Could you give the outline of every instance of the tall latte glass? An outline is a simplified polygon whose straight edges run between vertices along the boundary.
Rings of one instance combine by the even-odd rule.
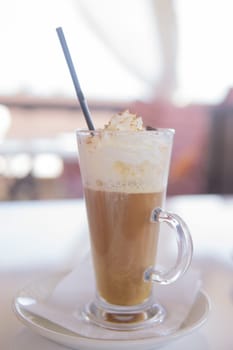
[[[152,289],[153,283],[169,284],[176,280],[185,272],[189,265],[192,257],[192,241],[187,226],[180,217],[164,210],[164,206],[174,131],[170,129],[157,129],[149,131],[145,130],[137,131],[109,131],[105,130],[95,131],[81,130],[77,131],[78,148],[89,226],[91,246],[96,282],[96,298],[86,307],[85,314],[87,319],[101,326],[113,329],[136,329],[150,325],[154,322],[162,322],[166,314],[166,310],[154,300]],[[167,223],[171,228],[171,236],[175,235],[177,243],[177,257],[175,266],[165,272],[158,271],[155,267],[158,244],[159,231],[161,223]]]

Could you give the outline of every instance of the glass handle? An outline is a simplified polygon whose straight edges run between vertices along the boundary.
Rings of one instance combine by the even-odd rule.
[[[145,281],[151,281],[156,282],[162,284],[169,284],[176,281],[188,268],[191,262],[193,253],[193,245],[191,236],[188,228],[186,224],[182,219],[182,218],[175,214],[167,211],[164,211],[160,208],[155,208],[152,212],[151,217],[151,221],[155,223],[161,223],[165,222],[171,227],[176,235],[176,239],[177,243],[178,251],[176,262],[174,266],[169,270],[165,272],[158,271],[154,267],[150,267],[145,271],[144,276]]]

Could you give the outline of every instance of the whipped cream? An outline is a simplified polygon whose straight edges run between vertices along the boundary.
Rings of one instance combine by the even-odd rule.
[[[128,112],[124,111],[125,112],[114,115],[104,129],[94,131],[90,134],[89,132],[78,133],[79,153],[81,164],[81,169],[84,186],[96,190],[113,191],[129,193],[138,193],[161,192],[166,188],[170,159],[173,136],[173,131],[146,131],[143,125],[142,118]]]
[[[114,131],[112,130],[121,131],[126,131],[130,130],[135,131],[145,130],[144,126],[143,128],[143,123],[142,118],[136,115],[131,113],[127,110],[124,111],[124,112],[113,115],[111,119],[107,125],[105,125],[105,130]]]

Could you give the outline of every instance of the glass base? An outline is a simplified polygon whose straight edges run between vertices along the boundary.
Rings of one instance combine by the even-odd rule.
[[[102,302],[101,303],[94,301],[87,305],[85,310],[83,314],[85,319],[93,323],[98,326],[114,330],[133,330],[142,329],[147,327],[152,326],[157,323],[162,323],[166,315],[165,309],[160,305],[156,303],[152,304],[147,303],[136,306],[123,307],[121,306],[116,306]]]

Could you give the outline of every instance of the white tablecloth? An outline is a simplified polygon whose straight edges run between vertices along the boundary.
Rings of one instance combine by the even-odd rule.
[[[65,348],[38,335],[22,325],[12,312],[12,299],[19,289],[29,282],[44,277],[53,272],[74,266],[78,254],[85,254],[88,248],[88,234],[84,204],[82,200],[71,200],[67,201],[53,201],[1,203],[0,208],[0,315],[0,350],[61,350]],[[188,349],[193,350],[231,350],[233,346],[233,210],[233,198],[214,196],[182,196],[171,198],[167,201],[167,208],[181,215],[189,225],[192,233],[194,244],[194,256],[192,265],[201,270],[203,282],[203,288],[210,297],[212,308],[207,321],[199,330],[162,348],[166,350]]]

